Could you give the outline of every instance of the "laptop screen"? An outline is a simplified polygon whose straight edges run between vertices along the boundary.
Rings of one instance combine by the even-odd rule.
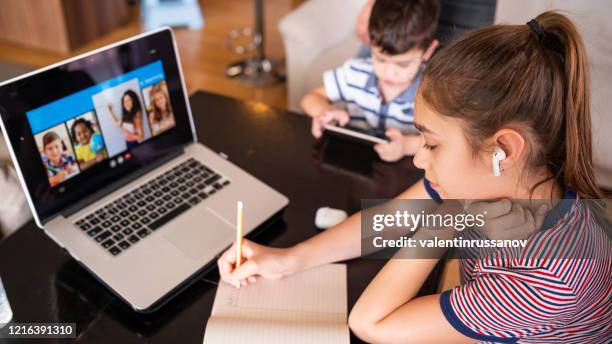
[[[147,36],[91,54],[0,87],[0,109],[3,121],[37,212],[42,221],[99,192],[111,183],[134,174],[178,153],[182,146],[194,140],[170,30],[163,30]]]

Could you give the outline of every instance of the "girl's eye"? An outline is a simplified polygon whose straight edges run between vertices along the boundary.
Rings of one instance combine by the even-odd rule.
[[[423,148],[424,148],[428,150],[432,150],[436,148],[436,146],[434,145],[430,145],[426,143],[423,144]]]

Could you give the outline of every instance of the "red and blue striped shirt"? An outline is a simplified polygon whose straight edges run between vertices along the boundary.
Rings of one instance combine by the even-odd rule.
[[[477,259],[461,259],[462,285],[441,294],[440,304],[445,317],[454,328],[465,335],[483,342],[504,343],[612,343],[612,262],[612,245],[602,222],[597,220],[593,211],[572,192],[567,192],[565,198],[546,216],[542,229],[530,239],[526,248],[519,251],[511,250]],[[427,188],[433,199],[440,198],[431,188]]]

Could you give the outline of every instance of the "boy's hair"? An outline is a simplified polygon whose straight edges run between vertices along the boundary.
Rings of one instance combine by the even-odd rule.
[[[88,120],[84,118],[80,118],[76,120],[72,123],[71,129],[71,133],[72,137],[75,142],[78,142],[76,135],[75,129],[78,124],[82,124],[94,135],[95,131],[91,122],[91,121]]]
[[[496,25],[472,31],[436,53],[428,63],[420,89],[421,95],[428,105],[442,115],[462,119],[465,131],[465,136],[475,154],[482,150],[482,142],[504,127],[511,127],[520,132],[526,141],[527,170],[546,168],[552,177],[539,182],[532,190],[548,180],[554,179],[562,187],[568,187],[584,198],[603,198],[603,192],[596,186],[593,168],[588,61],[584,44],[574,24],[566,17],[555,12],[544,12],[526,25]]]
[[[53,131],[50,131],[45,134],[42,139],[43,146],[43,150],[45,149],[47,145],[57,140],[59,140],[62,146],[63,151],[67,150],[65,143],[61,139],[59,135]]]
[[[369,24],[369,34],[372,45],[380,48],[383,53],[390,55],[396,55],[405,53],[414,48],[426,49],[434,39],[440,10],[439,0],[376,0],[372,9]]]

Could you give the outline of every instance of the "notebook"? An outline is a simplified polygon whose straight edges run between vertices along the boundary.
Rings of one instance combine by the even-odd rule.
[[[331,264],[309,270],[277,280],[260,279],[254,284],[238,289],[226,283],[219,284],[211,316],[208,321],[203,344],[264,343],[275,344],[296,343],[350,343],[347,321],[347,301],[346,266],[342,264]]]

